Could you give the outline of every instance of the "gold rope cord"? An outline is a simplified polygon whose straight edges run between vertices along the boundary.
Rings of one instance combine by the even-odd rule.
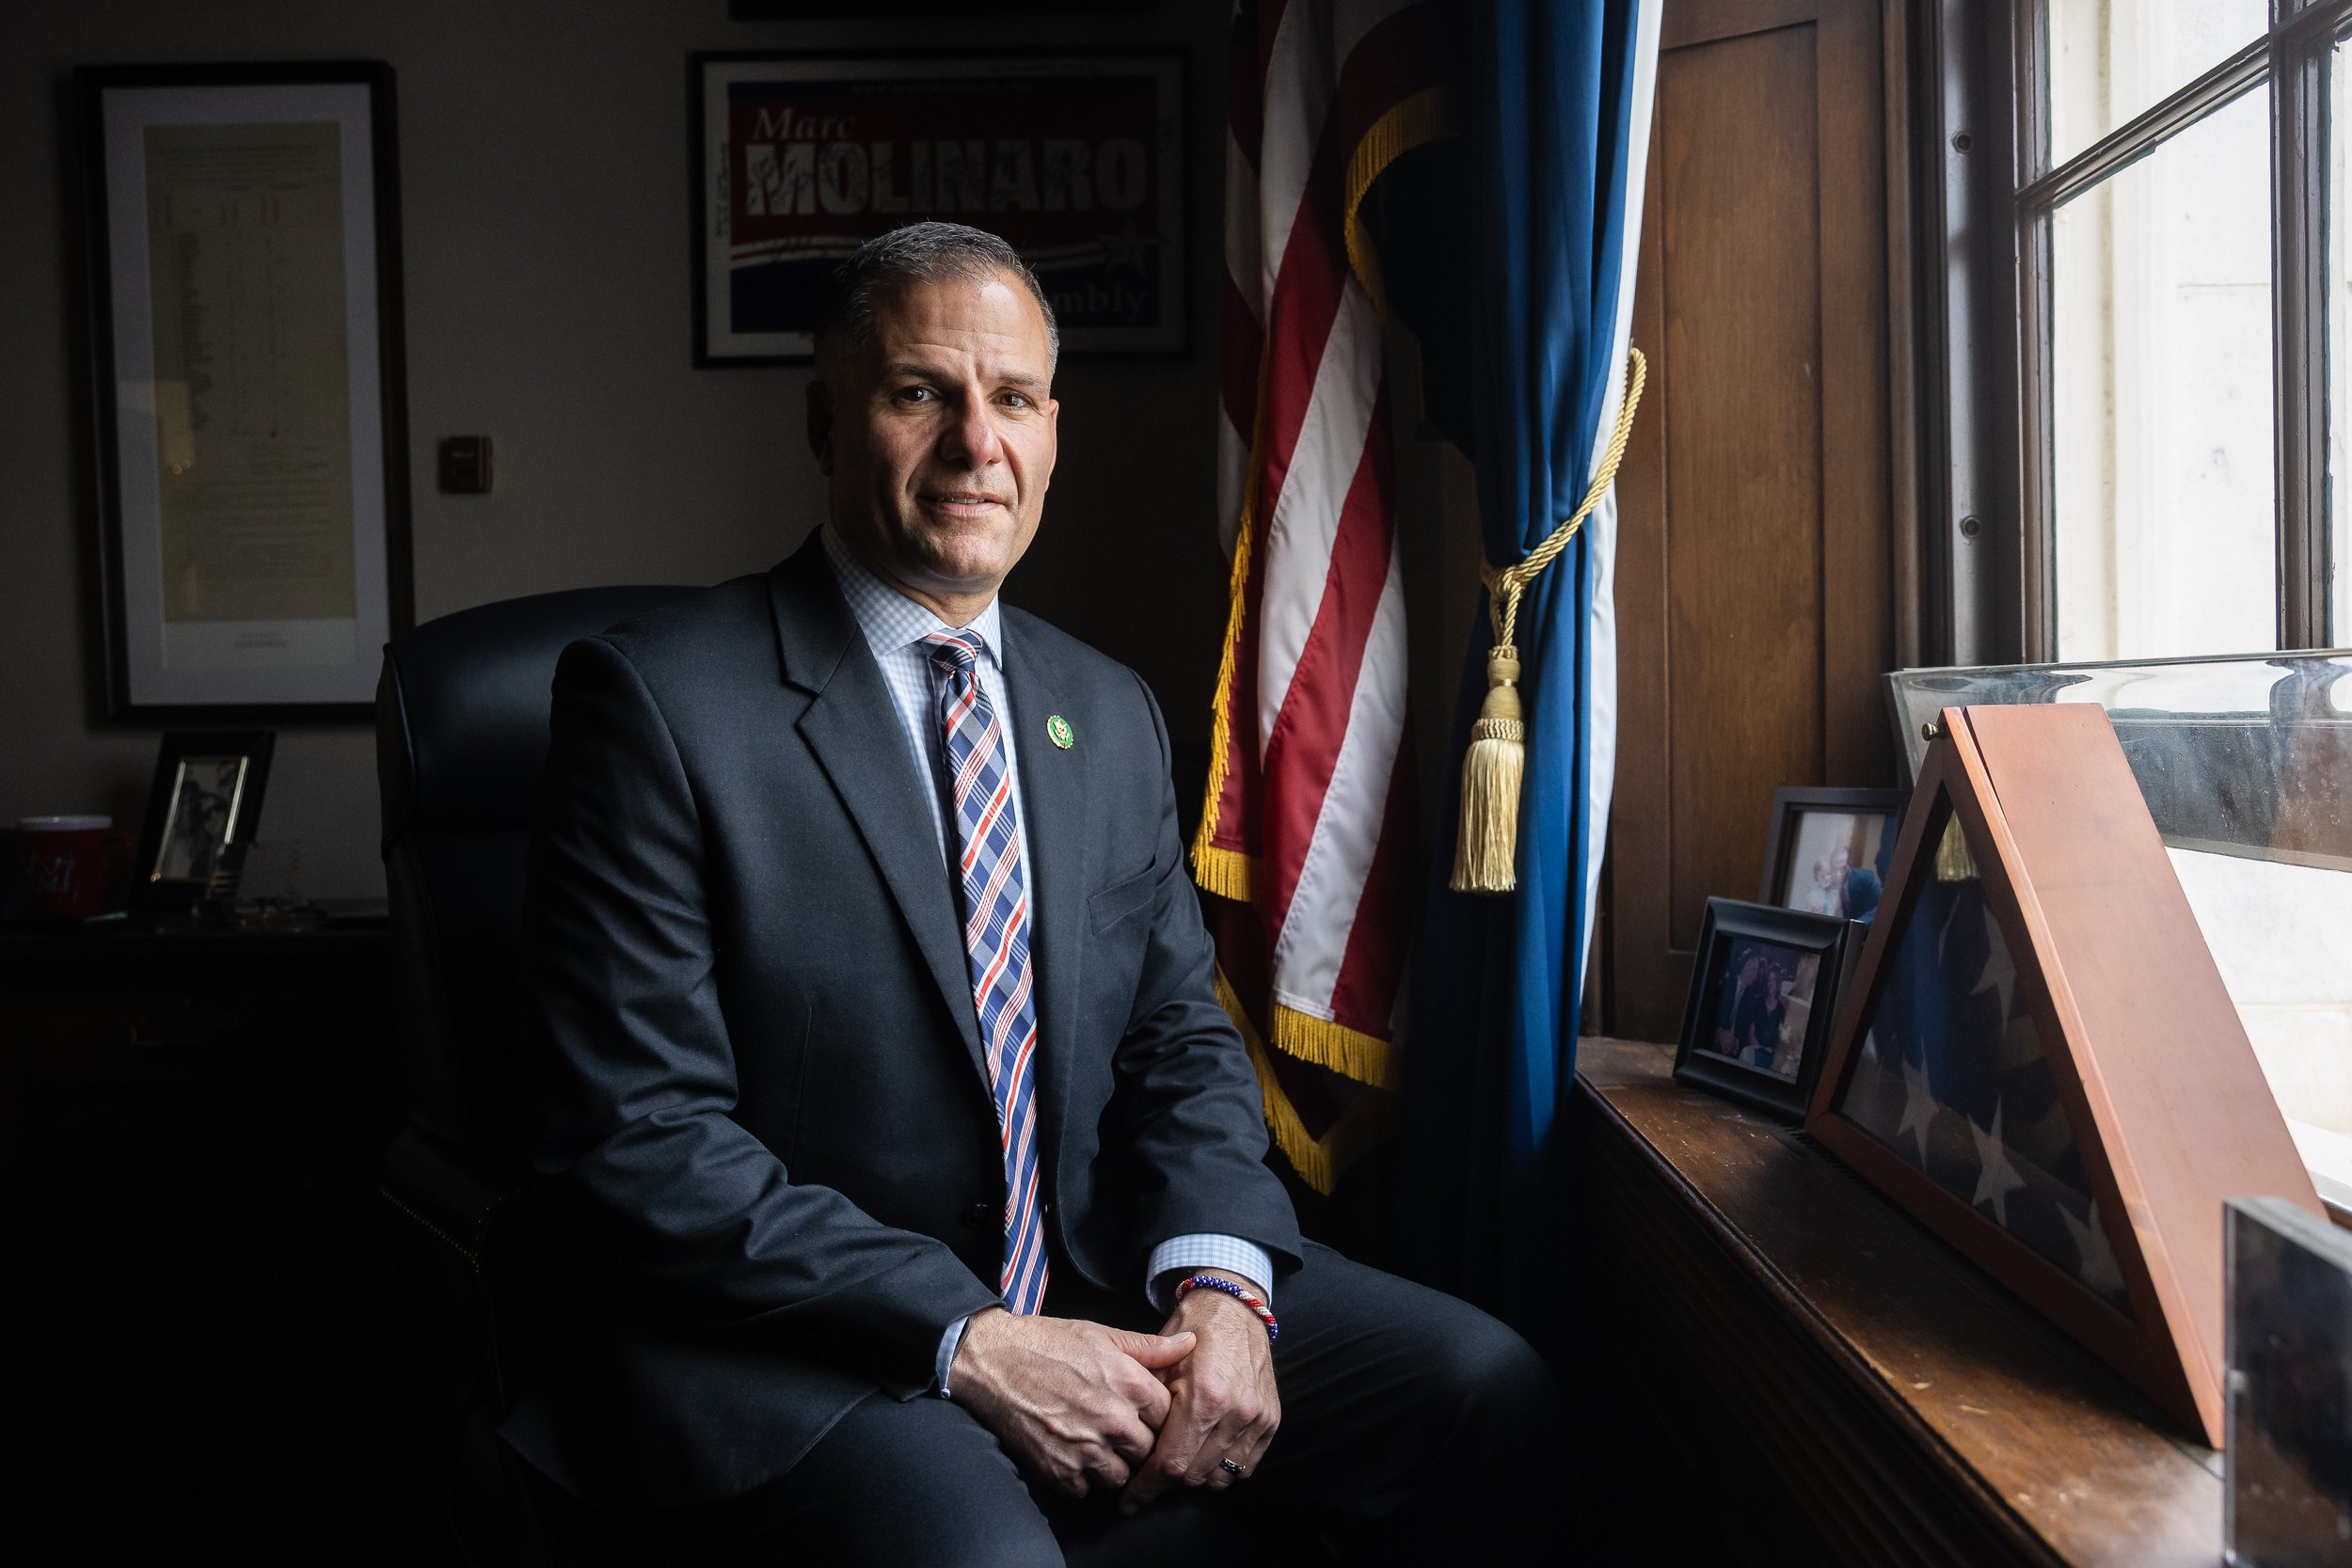
[[[1496,650],[1513,649],[1517,612],[1524,588],[1565,550],[1615,478],[1629,444],[1636,412],[1645,388],[1646,361],[1640,349],[1629,345],[1626,389],[1607,447],[1577,511],[1520,562],[1499,570],[1482,562],[1481,578],[1490,595],[1489,611]]]

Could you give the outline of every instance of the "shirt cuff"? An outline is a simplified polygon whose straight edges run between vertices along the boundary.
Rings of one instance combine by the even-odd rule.
[[[1207,1267],[1236,1274],[1255,1284],[1271,1305],[1272,1257],[1263,1249],[1241,1238],[1218,1233],[1193,1233],[1169,1238],[1152,1249],[1147,1268],[1146,1293],[1153,1307],[1163,1311],[1169,1309],[1173,1275]]]
[[[946,1399],[950,1397],[948,1375],[970,1319],[968,1315],[951,1322],[944,1333],[935,1354],[932,1392],[938,1398]]]

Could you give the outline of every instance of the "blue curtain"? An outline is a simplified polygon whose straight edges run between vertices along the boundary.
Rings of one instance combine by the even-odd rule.
[[[1481,608],[1444,765],[1448,781],[1410,1037],[1400,1254],[1413,1272],[1495,1309],[1541,1344],[1550,1337],[1565,1243],[1557,1133],[1573,1079],[1592,887],[1607,823],[1595,819],[1613,754],[1613,620],[1607,601],[1614,509],[1535,581],[1520,603],[1517,637],[1530,712],[1515,895],[1494,898],[1447,891],[1460,760],[1486,686],[1486,622]],[[1464,410],[1431,410],[1443,428],[1466,430],[1476,468],[1486,556],[1497,565],[1518,561],[1576,510],[1589,483],[1598,424],[1621,377],[1619,316],[1631,306],[1628,222],[1636,222],[1654,71],[1657,0],[1586,0],[1579,5],[1483,0],[1472,8],[1463,173],[1470,183],[1467,229],[1454,239],[1455,282],[1469,296]]]

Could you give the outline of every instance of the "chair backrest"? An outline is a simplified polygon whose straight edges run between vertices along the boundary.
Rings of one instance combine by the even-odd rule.
[[[487,1174],[519,1173],[523,1162],[516,974],[526,856],[548,744],[551,679],[564,646],[693,589],[637,586],[573,590],[503,601],[451,614],[418,626],[389,643],[375,705],[385,862],[397,966],[394,991],[408,1117]]]

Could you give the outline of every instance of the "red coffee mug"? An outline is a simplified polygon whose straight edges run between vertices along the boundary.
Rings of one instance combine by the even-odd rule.
[[[126,866],[131,855],[132,835],[113,831],[111,817],[103,816],[51,816],[22,818],[19,825],[24,864],[33,893],[33,911],[39,919],[86,920],[101,912],[109,880],[109,849],[120,847]]]

